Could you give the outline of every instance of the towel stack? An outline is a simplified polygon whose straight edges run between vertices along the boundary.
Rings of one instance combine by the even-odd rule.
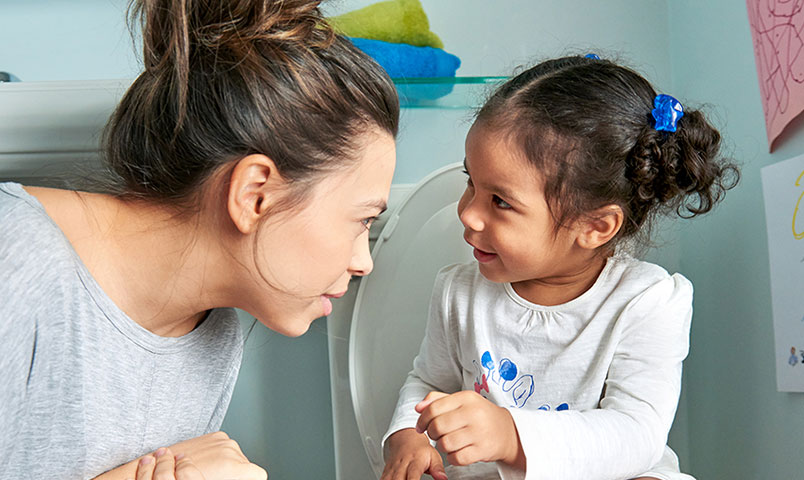
[[[355,45],[377,61],[388,73],[391,78],[453,77],[461,63],[459,58],[443,50],[443,43],[437,35],[430,31],[428,20],[419,0],[386,0],[342,15],[329,18],[330,22],[338,32],[348,37]]]

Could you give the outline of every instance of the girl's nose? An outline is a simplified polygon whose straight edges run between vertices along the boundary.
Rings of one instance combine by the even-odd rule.
[[[482,231],[484,227],[483,219],[480,210],[476,204],[475,199],[467,189],[459,202],[458,209],[459,219],[466,228],[475,231]]]
[[[355,247],[349,268],[349,273],[354,276],[364,276],[369,274],[373,269],[373,260],[370,254],[369,245],[369,233],[367,231],[357,239],[355,243]]]

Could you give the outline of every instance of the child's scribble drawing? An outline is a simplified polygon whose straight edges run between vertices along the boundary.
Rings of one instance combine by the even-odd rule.
[[[769,148],[772,152],[774,142],[789,123],[804,110],[804,41],[802,35],[804,31],[804,0],[747,0],[748,15],[753,39],[755,59],[764,111]]]

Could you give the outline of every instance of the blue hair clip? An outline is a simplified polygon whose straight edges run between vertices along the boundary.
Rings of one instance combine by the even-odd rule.
[[[677,128],[677,122],[683,117],[684,113],[682,104],[672,96],[664,94],[658,94],[654,100],[654,108],[651,113],[655,121],[654,128],[658,131],[676,132]]]
[[[586,58],[596,60],[600,60],[600,57],[597,55],[593,53],[588,53],[590,54],[587,54],[583,57]]]

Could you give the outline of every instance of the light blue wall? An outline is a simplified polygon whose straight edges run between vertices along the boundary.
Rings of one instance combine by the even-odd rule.
[[[727,195],[727,200],[713,215],[690,223],[681,236],[681,269],[693,282],[696,288],[691,353],[686,365],[691,469],[700,479],[784,479],[801,478],[804,465],[800,435],[804,428],[804,394],[776,393],[773,332],[769,285],[768,252],[760,174],[761,167],[804,153],[804,136],[799,122],[798,132],[772,154],[768,153],[760,95],[745,2],[726,0],[677,0],[670,2],[671,42],[674,88],[680,95],[707,101],[715,112],[731,155],[744,165],[742,184]]]
[[[139,70],[138,53],[133,50],[131,37],[126,30],[125,14],[126,2],[122,0],[0,0],[0,70],[13,73],[23,81],[107,79],[134,78]]]

